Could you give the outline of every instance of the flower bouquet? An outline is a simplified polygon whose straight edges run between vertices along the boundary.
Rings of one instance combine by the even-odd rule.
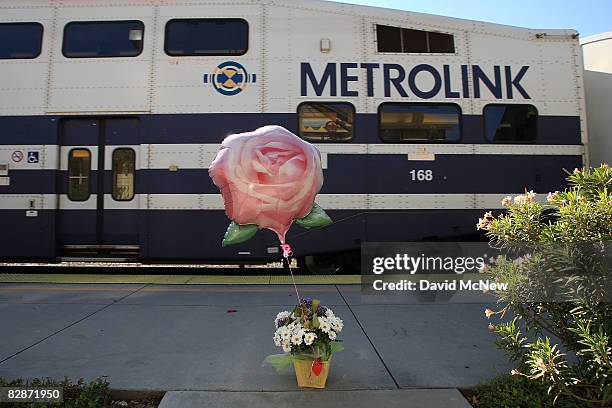
[[[265,363],[275,366],[278,373],[285,372],[293,362],[295,370],[299,387],[324,388],[328,374],[332,355],[344,349],[337,339],[337,335],[343,330],[343,322],[340,318],[336,317],[331,309],[320,305],[320,300],[305,298],[300,303],[292,312],[284,311],[279,313],[275,320],[274,344],[283,348],[284,354],[271,355],[265,359]]]

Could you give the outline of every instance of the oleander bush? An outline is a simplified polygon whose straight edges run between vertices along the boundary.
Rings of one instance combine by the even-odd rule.
[[[508,290],[496,293],[500,303],[500,310],[485,310],[487,317],[498,319],[488,326],[497,334],[497,345],[504,350],[516,367],[512,372],[518,384],[529,381],[543,385],[553,403],[572,401],[580,407],[612,406],[612,290],[610,283],[612,260],[610,256],[612,245],[612,169],[606,165],[594,169],[576,170],[568,176],[569,187],[561,192],[549,193],[546,204],[540,202],[532,191],[516,197],[506,197],[501,203],[508,209],[497,217],[488,211],[476,227],[486,231],[492,245],[509,253],[515,252],[515,257],[503,255],[492,261],[484,270],[491,278],[508,284]],[[540,387],[519,387],[533,392]],[[492,404],[483,407],[505,406]]]
[[[64,403],[0,403],[0,407],[5,408],[49,408],[53,407],[72,408],[111,408],[111,402],[109,383],[102,379],[97,379],[88,383],[81,379],[74,383],[66,378],[62,381],[58,381],[48,378],[38,379],[38,378],[26,380],[22,379],[7,381],[0,377],[0,387],[62,387]]]
[[[468,397],[469,402],[476,408],[544,408],[553,406],[554,400],[554,396],[547,394],[547,387],[543,382],[533,381],[523,376],[513,376],[509,374],[500,375],[480,385],[473,390]],[[566,398],[562,398],[556,401],[556,408],[580,408],[579,403],[574,402]]]

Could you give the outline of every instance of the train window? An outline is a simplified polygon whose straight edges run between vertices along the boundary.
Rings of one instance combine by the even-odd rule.
[[[0,59],[32,59],[38,57],[41,53],[43,33],[43,26],[38,23],[0,23]]]
[[[537,121],[538,113],[536,108],[531,105],[503,105],[491,104],[484,107],[484,121],[486,136],[487,140],[491,142],[526,142],[535,141],[537,134]]]
[[[339,102],[305,102],[298,105],[299,136],[305,140],[313,142],[344,142],[352,140],[354,132],[354,124],[355,110],[352,104]]]
[[[427,32],[429,52],[436,53],[455,53],[454,36],[449,34],[437,32]]]
[[[165,35],[165,51],[168,56],[208,56],[213,55],[217,56],[242,55],[246,53],[248,48],[248,35],[249,29],[247,21],[243,19],[173,19],[166,24]]]
[[[431,31],[418,30],[382,25],[376,25],[377,47],[378,52],[417,53],[455,53],[454,36],[449,34]]]
[[[449,104],[403,103],[385,103],[380,105],[379,112],[379,133],[382,141],[396,143],[459,141],[461,134],[461,126],[460,122],[461,110],[457,105]]]
[[[403,52],[402,43],[402,37],[401,28],[382,25],[377,25],[377,36],[378,52]]]
[[[115,201],[128,201],[132,200],[134,196],[135,174],[135,151],[130,148],[118,148],[113,151],[112,158],[112,196]]]
[[[70,58],[90,58],[113,57],[134,57],[140,55],[143,48],[144,26],[142,21],[94,21],[70,22],[65,26],[62,50],[64,56]]]
[[[402,34],[403,50],[400,52],[409,53],[425,53],[429,52],[427,39],[428,33],[422,30],[402,29]]]
[[[90,181],[91,155],[90,151],[86,149],[72,149],[69,154],[68,163],[68,198],[72,201],[85,201],[89,199],[90,195]]]

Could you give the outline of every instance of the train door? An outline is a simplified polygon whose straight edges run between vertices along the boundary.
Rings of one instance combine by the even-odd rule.
[[[140,125],[138,118],[98,118],[65,119],[60,126],[60,182],[59,217],[58,224],[60,252],[63,256],[118,256],[137,257],[139,248],[139,196],[136,191],[138,181]]]

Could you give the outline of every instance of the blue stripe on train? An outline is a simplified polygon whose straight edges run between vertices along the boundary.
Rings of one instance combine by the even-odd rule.
[[[124,116],[140,118],[141,125],[140,134],[140,143],[152,143],[156,144],[173,143],[220,143],[228,134],[250,131],[258,127],[269,124],[281,125],[292,131],[297,133],[297,115],[290,113],[202,113],[200,114],[177,114]],[[23,145],[58,144],[59,127],[61,116],[14,116],[0,118],[0,127],[2,134],[0,145]],[[574,145],[581,143],[580,118],[576,116],[540,116],[538,124],[538,137],[537,144]],[[356,114],[354,143],[383,143],[378,137],[378,114]],[[463,128],[463,138],[459,143],[489,143],[485,140],[483,128],[483,117],[479,115],[464,115],[462,120]],[[115,137],[111,136],[110,144],[136,144],[134,137]],[[79,139],[71,136],[64,140],[63,144],[92,145],[96,143],[92,137],[89,141],[79,143]]]
[[[512,155],[438,155],[435,161],[408,161],[405,155],[329,155],[328,160],[328,169],[324,170],[325,181],[321,193],[330,194],[362,194],[366,193],[383,194],[475,193],[518,192],[526,188],[542,192],[552,191],[563,188],[566,174],[563,169],[570,171],[577,167],[582,167],[582,156]],[[160,169],[139,171],[136,178],[136,193],[177,194],[217,194],[218,190],[208,175],[208,169],[180,169],[176,172]],[[55,170],[10,171],[11,186],[0,186],[0,194],[51,194],[55,192]],[[411,170],[433,170],[434,180],[430,182],[412,181]],[[61,171],[59,194],[67,194],[67,171]],[[105,171],[106,194],[111,194],[112,171]],[[96,191],[97,170],[91,172],[91,191]]]
[[[387,211],[329,210],[329,214],[335,222],[327,227],[315,230],[304,230],[294,225],[286,238],[294,248],[296,255],[311,254],[358,249],[361,241],[396,242],[441,237],[449,238],[474,234],[477,217],[482,215],[482,210]],[[225,248],[221,247],[221,241],[229,222],[223,211],[179,210],[125,210],[121,216],[135,221],[139,224],[138,237],[132,236],[133,241],[126,240],[125,244],[140,244],[142,260],[275,260],[279,259],[279,254],[271,255],[267,253],[267,247],[277,247],[279,243],[276,235],[267,230],[260,231],[254,238],[242,244]],[[2,210],[0,214],[0,224],[11,233],[0,234],[0,259],[30,259],[37,258],[52,259],[56,257],[56,228],[57,210],[40,210],[38,217],[26,217],[24,210]],[[73,212],[79,216],[64,218],[63,232],[83,232],[87,235],[95,231],[91,228],[83,228],[82,223],[95,214],[94,210]],[[71,243],[87,244],[92,236],[70,236]],[[111,231],[126,238],[125,230]],[[105,211],[105,216],[110,218],[115,211]],[[248,256],[238,252],[251,252]],[[118,220],[109,220],[116,224]]]
[[[144,132],[146,143],[160,144],[167,143],[221,143],[224,137],[233,133],[250,131],[264,125],[275,124],[283,126],[294,133],[298,132],[297,114],[193,114],[191,115],[156,115],[151,117],[151,132]],[[572,145],[581,144],[580,117],[564,116],[540,116],[538,123],[538,137],[537,144],[567,144]],[[357,114],[355,124],[355,136],[352,143],[383,143],[378,136],[378,114]],[[460,143],[488,143],[484,135],[484,124],[482,115],[464,115],[462,119],[463,131],[463,137]]]
[[[97,210],[61,210],[58,214],[60,233],[60,245],[92,245],[97,244],[98,233],[97,214]],[[110,210],[104,212],[102,227],[103,229],[101,245],[133,245],[138,244],[139,230],[141,229],[140,220],[141,210]]]
[[[56,191],[56,170],[9,170],[10,185],[6,186],[0,186],[0,200],[3,194],[54,194]]]
[[[22,259],[26,260],[35,258],[46,259],[53,259],[56,255],[56,242],[55,238],[56,224],[55,210],[38,210],[38,217],[27,217],[25,208],[24,210],[0,210],[0,224],[2,227],[2,232],[0,235],[0,259]]]
[[[0,145],[53,145],[57,143],[59,117],[51,116],[0,116]]]
[[[291,243],[297,255],[322,253],[358,249],[362,241],[397,242],[439,237],[457,237],[475,234],[475,225],[482,210],[442,211],[375,211],[331,210],[329,214],[335,222],[327,227],[315,230],[305,230],[293,225],[287,236],[287,242]],[[143,258],[164,260],[181,259],[206,260],[258,259],[278,260],[280,255],[267,255],[267,247],[278,247],[279,243],[275,234],[267,230],[262,230],[252,239],[242,244],[225,248],[221,247],[221,240],[229,222],[223,211],[147,211],[144,215],[147,227],[146,248],[143,254]],[[239,252],[250,252],[250,255],[240,255]]]
[[[408,161],[405,155],[328,155],[328,169],[323,170],[325,179],[321,193],[328,194],[362,194],[366,193],[387,194],[470,193],[496,193],[501,191],[514,192],[524,191],[525,187],[541,192],[554,191],[563,187],[566,174],[563,169],[571,170],[582,165],[582,156],[507,155],[438,155],[435,161]],[[217,194],[218,190],[208,175],[207,170],[186,169],[175,172],[160,170],[142,170],[139,175],[140,185],[136,191],[164,194]],[[431,169],[434,175],[433,182],[412,181],[410,170]]]

